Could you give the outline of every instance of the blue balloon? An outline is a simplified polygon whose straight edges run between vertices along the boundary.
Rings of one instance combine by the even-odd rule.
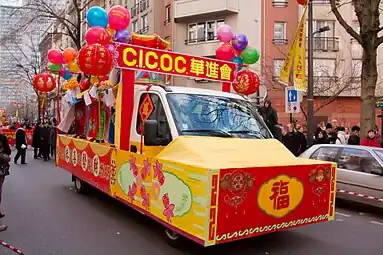
[[[108,23],[108,16],[106,11],[102,8],[98,6],[93,6],[88,10],[86,14],[86,18],[88,23],[90,27],[98,26],[106,28]]]
[[[64,73],[63,78],[66,80],[68,80],[73,77],[72,73],[68,70],[65,70]]]
[[[242,64],[243,66],[243,61],[241,57],[237,56],[236,58],[235,56],[232,60],[232,62],[233,62],[238,65],[237,67],[237,71],[239,71],[243,68]]]

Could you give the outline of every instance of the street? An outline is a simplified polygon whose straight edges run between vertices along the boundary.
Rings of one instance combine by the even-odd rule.
[[[308,255],[343,255],[378,255],[383,254],[381,240],[383,240],[383,217],[359,210],[353,207],[347,207],[337,208],[336,221],[268,235],[250,239],[230,244],[205,249],[187,241],[181,250],[177,250],[168,246],[163,238],[162,227],[138,213],[100,193],[96,192],[86,195],[81,195],[74,192],[71,181],[71,176],[63,170],[55,168],[52,161],[48,163],[31,159],[32,151],[28,151],[28,165],[12,165],[11,174],[4,185],[3,206],[6,216],[1,222],[9,225],[9,230],[0,233],[0,239],[18,248],[27,255],[107,255],[112,254],[155,255],[210,254],[214,253],[219,254],[262,255],[266,254],[285,255]],[[6,248],[0,246],[0,254],[15,254]]]

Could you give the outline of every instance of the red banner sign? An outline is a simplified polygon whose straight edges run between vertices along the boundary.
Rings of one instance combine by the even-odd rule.
[[[193,56],[166,51],[127,44],[116,43],[116,51],[118,55],[116,67],[123,69],[142,70],[150,72],[165,74],[170,75],[175,75],[210,80],[219,82],[232,83],[235,78],[236,64],[234,63],[208,58]]]

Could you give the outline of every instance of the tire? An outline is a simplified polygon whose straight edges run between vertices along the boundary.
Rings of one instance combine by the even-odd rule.
[[[164,235],[167,243],[168,243],[168,245],[174,248],[178,249],[182,247],[183,239],[181,235],[180,235],[176,232],[170,229],[166,228],[164,231]]]
[[[74,184],[74,188],[77,193],[81,194],[85,194],[88,189],[88,184],[77,177],[73,176]]]

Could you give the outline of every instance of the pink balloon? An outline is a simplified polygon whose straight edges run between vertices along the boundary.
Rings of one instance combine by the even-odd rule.
[[[123,30],[127,28],[129,26],[130,22],[130,11],[125,8],[119,5],[116,5],[109,10],[108,15],[108,19],[109,27],[117,31],[118,30]]]
[[[216,55],[217,59],[228,61],[233,61],[231,60],[235,57],[235,53],[236,53],[234,49],[230,44],[226,43],[222,44],[216,49]]]
[[[226,43],[230,42],[233,38],[234,34],[232,31],[232,28],[228,25],[222,25],[218,27],[217,32],[217,36],[219,41]]]
[[[57,65],[65,63],[64,62],[63,55],[61,51],[56,49],[50,49],[48,52],[48,61],[52,63]]]

